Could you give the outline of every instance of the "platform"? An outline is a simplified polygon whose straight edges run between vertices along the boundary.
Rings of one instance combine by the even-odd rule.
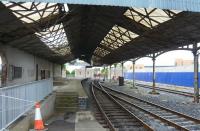
[[[81,84],[81,80],[77,79],[59,79],[61,80],[56,80],[54,83],[54,91],[61,92],[77,92],[79,97],[87,97],[87,96]]]
[[[64,80],[58,80],[55,82],[54,83],[54,91],[59,92],[75,92],[78,94],[79,100],[79,110],[76,112],[65,112],[58,114],[54,114],[54,116],[50,119],[47,121],[48,125],[49,131],[53,131],[57,130],[62,131],[68,130],[66,131],[106,131],[106,129],[104,128],[96,121],[92,112],[89,108],[85,109],[87,108],[82,109],[83,107],[84,106],[81,106],[81,102],[85,103],[82,101],[83,99],[84,98],[88,98],[88,97],[82,86],[81,81],[82,80],[74,79],[66,80],[62,79]]]

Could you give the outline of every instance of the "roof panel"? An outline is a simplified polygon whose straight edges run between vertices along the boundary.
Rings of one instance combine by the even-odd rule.
[[[101,42],[100,44],[103,46],[107,46],[106,47],[111,49],[114,50],[122,46],[133,39],[139,36],[138,34],[137,36],[137,34],[130,31],[124,28],[117,25],[114,25],[112,28],[104,38]]]
[[[181,12],[182,11],[178,11],[172,10],[174,11],[166,10],[159,9],[153,8],[136,8],[134,7],[129,9],[123,14],[127,17],[133,20],[146,26],[146,27],[153,28],[158,25],[167,21],[173,18],[177,14]]]
[[[98,47],[97,47],[94,52],[94,54],[99,56],[102,57],[103,57],[110,53],[110,52],[102,48]]]
[[[9,8],[16,16],[18,18],[23,22],[26,23],[31,23],[35,21],[37,21],[42,18],[46,17],[50,15],[58,13],[58,4],[48,3],[41,3],[33,2],[19,3],[9,2],[11,3],[5,2],[4,1],[5,6]]]
[[[41,32],[37,32],[35,33],[41,40],[42,41],[54,51],[63,55],[66,55],[71,53],[67,38],[66,33],[65,35],[65,31],[62,24],[58,24],[53,26],[49,28],[48,28]]]
[[[118,1],[114,0],[15,0],[13,1],[20,2],[33,2],[37,1],[37,2],[58,3],[78,4],[93,5],[106,5],[113,6],[130,7],[142,7],[149,8],[149,7],[153,8],[168,9],[175,10],[192,11],[196,11],[200,12],[200,0],[116,0]]]

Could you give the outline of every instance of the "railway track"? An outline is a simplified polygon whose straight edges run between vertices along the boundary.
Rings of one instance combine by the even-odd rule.
[[[106,92],[96,85],[93,84],[92,87],[92,93],[93,97],[95,100],[98,108],[103,117],[107,124],[107,125],[111,131],[153,131],[153,129],[136,116],[124,107],[123,105],[118,102],[111,96]]]
[[[186,92],[173,90],[169,89],[167,89],[156,87],[156,91],[157,90],[170,93],[175,94],[176,94],[184,96],[193,98],[194,97],[193,93]],[[136,85],[135,83],[136,87],[141,87],[145,88],[152,89],[152,86],[142,84],[136,83]]]
[[[159,120],[171,126],[176,128],[177,130],[192,131],[200,131],[200,120],[184,114],[173,110],[159,105],[136,97],[131,95],[129,95],[123,92],[112,89],[103,85],[99,84],[99,86],[101,86],[106,91],[117,101],[126,103],[126,106],[136,108],[142,112],[143,112],[153,117],[154,118]]]
[[[193,98],[194,97],[193,93],[186,92],[182,91],[180,91],[169,89],[162,88],[156,87],[156,90],[164,92],[168,92],[169,93],[181,95],[187,97]],[[138,83],[135,83],[136,88],[137,87],[141,87],[144,88],[153,89],[152,86]],[[131,84],[129,82],[126,83]]]

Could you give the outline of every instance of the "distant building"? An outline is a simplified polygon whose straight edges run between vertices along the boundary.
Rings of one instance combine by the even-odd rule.
[[[135,64],[135,69],[144,69],[144,65],[142,64]],[[124,66],[127,70],[131,70],[132,72],[133,66],[132,64],[126,64],[128,65]]]
[[[90,68],[85,69],[85,67],[79,69],[75,69],[75,77],[78,78],[87,78],[85,77],[89,78],[93,78],[94,76],[94,71],[95,73],[94,69]]]
[[[175,62],[175,66],[188,66],[193,65],[193,60],[186,60],[179,58],[180,59],[176,59]]]
[[[136,64],[135,67],[135,69],[144,69],[144,65],[142,64]]]

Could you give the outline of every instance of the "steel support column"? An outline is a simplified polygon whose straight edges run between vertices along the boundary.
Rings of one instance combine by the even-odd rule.
[[[155,65],[156,57],[154,52],[152,58],[153,64],[153,68],[152,81],[153,82],[152,87],[152,91],[149,93],[154,94],[158,94],[160,93],[156,92],[156,87],[155,83],[156,79],[155,69]]]
[[[198,55],[197,44],[193,44],[193,49],[194,63],[194,102],[199,103],[199,89],[198,74]]]
[[[132,69],[133,73],[133,89],[135,86],[135,61],[132,61],[133,71]]]
[[[108,80],[108,65],[106,68],[106,80]]]
[[[104,72],[103,70],[104,76],[103,81],[105,81],[105,77],[106,73],[105,68],[105,64],[104,66]]]
[[[124,77],[124,73],[123,68],[124,63],[123,62],[121,63],[122,69],[122,77]]]
[[[86,74],[87,68],[85,66],[85,77],[86,79]]]
[[[110,83],[111,81],[111,64],[110,66]]]

